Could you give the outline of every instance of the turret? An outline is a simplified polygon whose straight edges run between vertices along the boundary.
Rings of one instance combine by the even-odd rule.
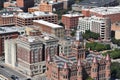
[[[63,76],[64,74],[63,79],[64,80],[69,80],[69,72],[68,65],[65,61],[63,68]]]
[[[107,53],[106,60],[107,61],[111,61],[110,55],[108,54]]]
[[[77,68],[78,72],[77,70],[77,80],[83,80],[82,77],[83,77],[82,74],[82,65],[80,59],[78,61]]]
[[[92,62],[91,71],[91,77],[96,80],[98,80],[98,62],[96,58],[97,57],[94,57]]]
[[[110,76],[111,73],[110,68],[111,64],[111,60],[109,54],[107,54],[106,59],[106,80],[110,80],[111,74]]]
[[[47,58],[47,62],[50,62],[51,60],[51,58],[49,54],[48,54]]]

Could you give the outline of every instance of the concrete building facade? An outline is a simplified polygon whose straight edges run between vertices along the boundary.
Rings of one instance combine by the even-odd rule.
[[[105,18],[93,16],[91,17],[89,17],[79,18],[78,27],[77,27],[79,31],[85,33],[86,30],[89,30],[93,32],[98,33],[100,34],[100,38],[104,40],[110,40],[111,36],[110,38],[111,32],[111,22],[109,18]]]
[[[17,46],[16,48],[17,44],[16,46],[16,39],[11,39],[9,40],[5,40],[4,44],[5,46],[4,45],[5,49],[4,47],[5,51],[5,64],[7,64],[9,66],[16,67],[17,65],[17,60],[16,55],[17,57],[16,50]]]

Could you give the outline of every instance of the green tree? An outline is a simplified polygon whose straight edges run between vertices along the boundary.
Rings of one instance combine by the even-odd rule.
[[[110,45],[106,44],[108,45],[104,44],[103,44],[95,42],[90,42],[92,43],[86,43],[86,47],[87,49],[90,48],[92,50],[101,51],[105,50],[109,50],[110,49]]]
[[[116,62],[113,62],[111,65],[111,77],[114,79],[120,79],[120,63]]]
[[[91,32],[90,30],[86,30],[84,34],[83,32],[83,38],[89,40],[87,39],[94,38],[92,39],[97,39],[101,36],[97,33]]]
[[[90,77],[89,77],[85,80],[95,80],[93,79]]]
[[[104,54],[103,52],[103,55],[110,54],[111,58],[116,59],[120,58],[120,49],[116,49],[114,50],[105,52]]]
[[[70,12],[71,8],[66,9],[68,10],[64,9],[56,11],[55,11],[52,13],[58,14],[58,20],[61,20],[63,14],[66,14],[69,10]]]
[[[73,37],[74,35],[75,37],[76,30],[73,30],[70,35]]]

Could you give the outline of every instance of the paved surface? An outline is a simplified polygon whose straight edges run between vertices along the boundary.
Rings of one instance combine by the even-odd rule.
[[[8,66],[7,67],[3,61],[0,61],[0,65],[3,66],[4,66],[4,68],[0,67],[0,74],[1,74],[6,77],[10,79],[11,80],[12,80],[11,77],[13,75],[18,76],[16,77],[20,78],[15,80],[27,80],[29,78],[32,80],[49,80],[47,79],[46,79],[46,75],[44,74],[41,75],[37,75],[33,77],[32,78],[28,77],[24,74],[19,71],[18,71],[14,68],[12,68]]]
[[[120,63],[120,59],[113,59],[110,61],[115,62],[116,62]]]
[[[27,78],[27,77],[21,74],[12,68],[10,68],[4,65],[5,64],[0,64],[1,65],[5,67],[1,68],[3,67],[0,67],[0,74],[1,74],[6,77],[9,78],[11,78],[12,75],[14,75],[20,79],[18,80],[26,80]]]

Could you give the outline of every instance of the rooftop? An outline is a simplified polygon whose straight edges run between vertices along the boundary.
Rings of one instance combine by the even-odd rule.
[[[0,34],[8,33],[17,32],[23,29],[24,28],[18,27],[0,27]]]
[[[18,39],[22,41],[30,43],[35,42],[42,42],[53,41],[58,40],[56,38],[46,33],[42,33],[42,34],[34,36],[29,36],[23,35],[19,36],[19,38]]]
[[[55,15],[54,13],[50,13],[49,11],[49,13],[38,11],[36,11],[32,13],[24,13],[26,12],[22,13],[20,13],[16,16],[23,18],[30,18],[42,16],[46,16]]]
[[[120,6],[115,6],[117,7],[99,7],[90,9],[91,12],[93,12],[104,15],[111,14],[115,14],[120,13]]]
[[[65,63],[67,63],[70,68],[74,63],[76,66],[77,62],[77,58],[74,56],[69,56],[66,58],[59,56],[55,55],[52,59],[52,61],[56,63],[57,65],[57,67],[62,68],[63,68]],[[82,60],[81,63],[85,65],[86,65],[86,63],[92,64],[93,62],[94,56],[96,58],[98,62],[102,60],[104,57],[102,55],[98,54],[91,53],[87,55],[86,59]]]
[[[99,6],[97,7],[103,6],[110,3],[114,1],[117,1],[115,0],[84,0],[79,3],[80,5],[93,6]]]
[[[109,18],[106,18],[100,17],[93,16],[89,17],[79,18],[79,21],[83,20],[86,21],[86,20],[92,22],[90,21],[102,22],[103,22],[107,19]]]
[[[39,20],[33,20],[33,22],[39,23],[50,27],[53,28],[63,28],[63,26],[62,26],[48,22],[49,21]]]
[[[62,16],[71,17],[76,17],[83,16],[83,14],[80,14],[73,13],[69,14],[65,14]]]
[[[55,55],[53,58],[53,60],[57,65],[57,67],[62,68],[63,68],[65,63],[67,63],[69,67],[73,65],[73,63],[76,63],[77,65],[77,60],[75,56],[70,57],[67,59],[64,58],[60,56]]]

